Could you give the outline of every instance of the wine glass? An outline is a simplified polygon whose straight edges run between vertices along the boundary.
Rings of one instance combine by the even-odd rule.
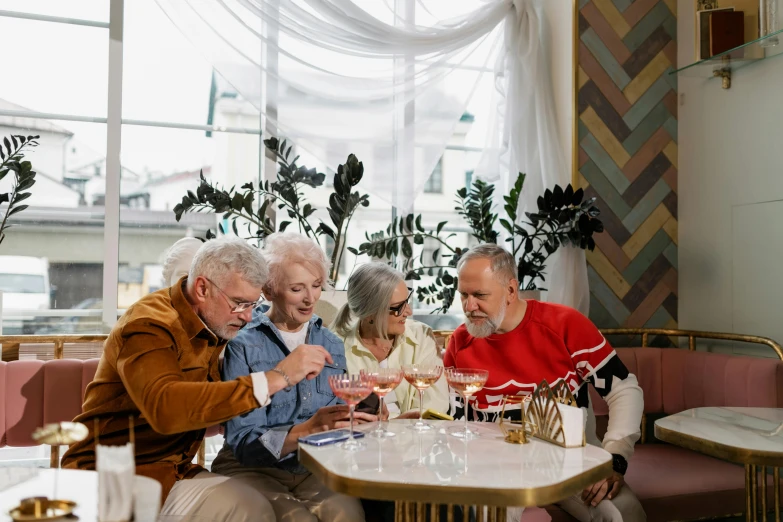
[[[468,440],[473,439],[478,437],[478,432],[468,427],[468,402],[471,396],[483,388],[488,378],[489,373],[487,370],[466,368],[447,368],[445,372],[448,384],[463,398],[464,410],[464,429],[450,430],[451,435]]]
[[[372,393],[375,383],[374,379],[367,375],[357,374],[329,375],[329,384],[334,394],[339,398],[349,405],[350,419],[350,433],[349,440],[342,444],[343,449],[347,451],[355,451],[363,449],[366,445],[364,442],[358,441],[353,437],[354,409],[357,404]]]
[[[398,368],[378,368],[373,370],[363,369],[360,370],[360,375],[366,375],[376,380],[373,390],[380,399],[380,412],[383,413],[384,401],[384,397],[393,390],[400,384],[403,377],[403,371]],[[377,429],[369,433],[370,436],[377,438],[383,438],[392,437],[396,434],[387,430],[383,426],[383,421],[379,421]]]
[[[419,399],[420,415],[418,421],[414,424],[407,427],[419,431],[426,431],[434,428],[432,425],[423,421],[423,391],[435,383],[440,377],[444,368],[439,365],[427,365],[411,364],[402,366],[404,377],[419,393]]]

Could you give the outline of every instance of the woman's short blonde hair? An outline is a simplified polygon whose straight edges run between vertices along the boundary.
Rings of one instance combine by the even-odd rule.
[[[291,232],[278,232],[265,237],[262,253],[267,262],[269,270],[269,277],[264,287],[265,298],[269,299],[277,293],[282,282],[283,272],[283,266],[293,264],[301,264],[322,280],[322,286],[328,289],[328,279],[331,263],[322,249],[315,241],[303,235]]]

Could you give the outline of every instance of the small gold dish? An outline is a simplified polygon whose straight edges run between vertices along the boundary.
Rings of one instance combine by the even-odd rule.
[[[46,497],[32,497],[23,499],[19,505],[8,513],[13,520],[19,522],[55,520],[63,518],[72,514],[77,504],[75,502],[66,500],[51,500]]]
[[[502,407],[499,422],[499,426],[504,434],[504,441],[513,444],[525,444],[529,442],[528,435],[533,435],[532,430],[528,430],[528,427],[535,428],[535,424],[526,419],[525,414],[525,402],[530,402],[530,395],[526,396],[504,396],[502,402]],[[505,418],[506,405],[519,405],[520,414],[523,420],[514,420]]]
[[[84,440],[88,434],[88,429],[84,424],[76,422],[61,422],[59,423],[52,423],[36,429],[32,434],[32,439],[41,444],[54,445],[69,445]]]

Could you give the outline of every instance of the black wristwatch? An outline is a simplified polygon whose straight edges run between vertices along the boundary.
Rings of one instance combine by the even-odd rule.
[[[621,455],[617,454],[612,454],[612,466],[614,471],[624,476],[627,470],[628,464],[627,460]]]

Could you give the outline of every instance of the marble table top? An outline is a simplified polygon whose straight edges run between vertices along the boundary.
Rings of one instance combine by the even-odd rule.
[[[783,409],[768,408],[720,407],[703,407],[689,410],[657,420],[655,424],[655,436],[661,440],[712,456],[737,463],[776,466],[783,466]]]
[[[9,512],[20,504],[23,498],[42,496],[52,498],[55,494],[58,499],[71,500],[77,503],[74,513],[80,522],[98,522],[98,472],[64,469],[12,467],[2,467],[0,471],[0,522],[12,521]],[[161,488],[159,483],[153,479],[136,475],[134,485],[134,491],[137,495],[135,505],[135,521],[140,522],[155,522],[158,514]],[[57,486],[55,490],[55,478]]]
[[[440,503],[516,506],[544,505],[561,500],[612,474],[611,455],[599,447],[589,446],[567,449],[535,439],[524,445],[506,443],[498,425],[490,423],[471,423],[471,427],[479,430],[480,438],[465,441],[448,434],[447,429],[462,426],[462,422],[430,420],[437,429],[420,434],[405,427],[414,421],[394,420],[387,425],[397,436],[379,441],[368,436],[361,439],[368,444],[364,451],[346,452],[338,445],[317,447],[299,444],[299,460],[334,491],[365,498],[387,500],[425,501]],[[364,432],[377,428],[376,422],[358,427]]]

